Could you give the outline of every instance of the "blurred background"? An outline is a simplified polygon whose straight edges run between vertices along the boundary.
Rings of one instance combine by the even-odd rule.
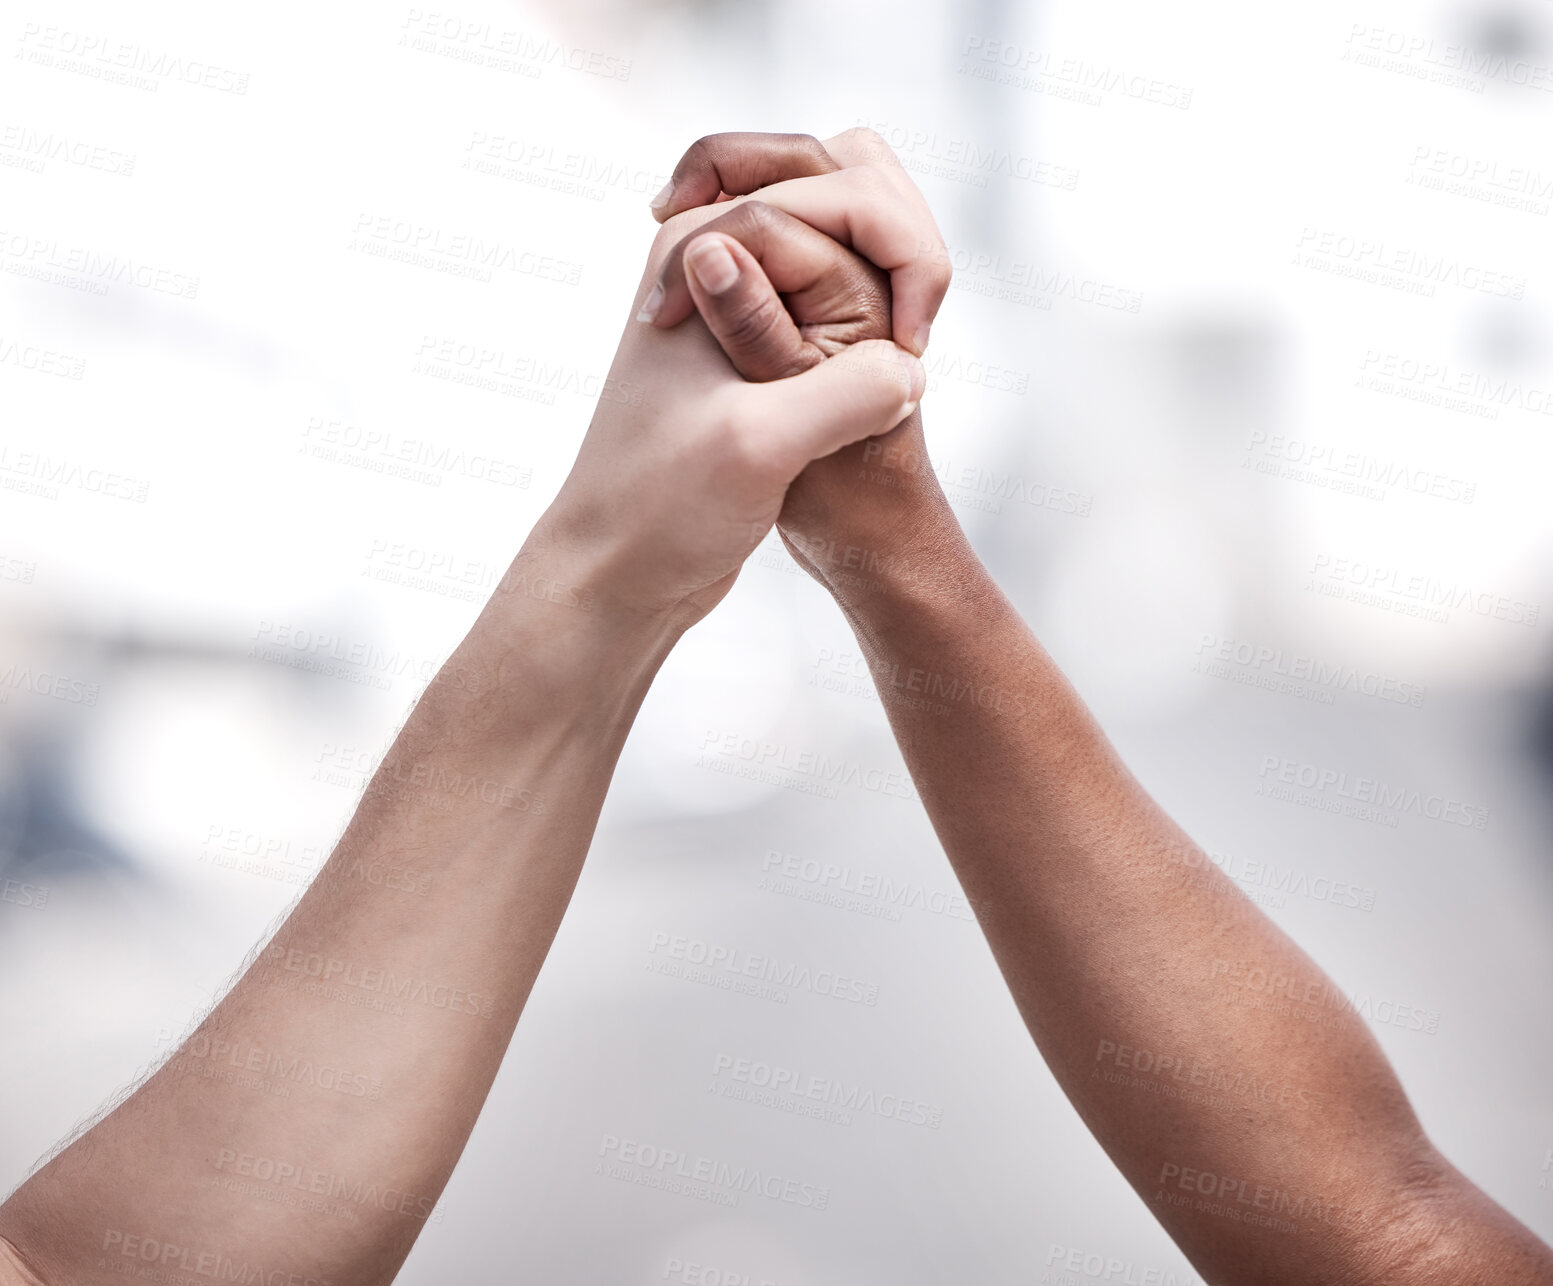
[[[694,137],[723,129],[880,130],[922,187],[953,250],[957,280],[934,331],[925,413],[935,462],[976,546],[1158,799],[1361,1006],[1441,1148],[1523,1222],[1553,1238],[1553,864],[1550,849],[1553,319],[1553,12],[1533,1],[1298,6],[911,0],[870,4],[570,1],[564,4],[123,6],[0,4],[8,68],[0,87],[0,1040],[0,1191],[176,1041],[326,857],[380,753],[566,474],[627,313],[654,228],[646,205]],[[1197,1281],[1057,1091],[1022,1026],[918,804],[886,793],[739,778],[724,739],[752,738],[892,772],[902,765],[844,620],[772,539],[666,665],[628,744],[583,880],[468,1151],[400,1280],[825,1284]],[[849,974],[877,987],[876,1005],[731,994],[651,969],[665,933]],[[605,1164],[614,1138],[760,1168],[827,1190],[824,1211],[750,1195],[709,1203],[649,1188]],[[802,1115],[777,1071],[831,1080],[855,1106]],[[1414,805],[1356,808],[1360,778]],[[920,1105],[906,1121],[872,1108],[887,1095]]]

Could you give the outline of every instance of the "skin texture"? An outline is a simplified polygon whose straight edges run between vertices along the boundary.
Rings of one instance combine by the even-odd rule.
[[[671,183],[677,210],[692,192],[715,202],[739,202],[756,183],[767,183],[753,202],[782,212],[801,211],[841,236],[828,247],[795,238],[806,254],[805,282],[819,269],[846,320],[845,332],[820,328],[827,315],[805,306],[818,298],[794,299],[787,279],[772,279],[780,301],[753,275],[747,275],[714,306],[708,293],[699,290],[694,303],[740,373],[755,381],[787,377],[813,359],[797,339],[809,340],[828,356],[855,339],[891,336],[901,344],[930,325],[949,289],[951,274],[945,244],[921,195],[883,140],[870,129],[853,129],[822,142],[802,135],[724,134],[699,139],[680,160]],[[789,489],[778,523],[779,535],[797,562],[829,589],[860,580],[853,569],[909,548],[923,522],[954,525],[952,513],[928,461],[921,414],[918,410],[887,434],[861,439],[807,466]],[[920,304],[904,315],[898,303],[876,302],[867,284],[877,271],[848,241],[851,227],[898,229],[897,240],[919,250],[912,264],[889,274],[889,289],[905,278],[917,282]],[[694,306],[678,254],[670,253],[663,272],[664,302],[650,323],[659,328],[673,328]],[[868,176],[850,181],[861,196],[850,212],[836,208],[826,194],[814,195],[817,147],[844,173]],[[873,481],[868,502],[858,509],[859,480]],[[704,226],[738,236],[740,228],[717,221]],[[689,237],[675,249],[682,253],[698,238]],[[791,325],[780,314],[783,301],[791,312]],[[929,563],[917,569],[922,576],[934,574]]]
[[[572,473],[472,629],[430,685],[385,758],[328,863],[252,966],[170,1060],[123,1102],[31,1176],[0,1208],[0,1282],[90,1286],[150,1265],[184,1280],[254,1280],[312,1286],[390,1282],[426,1222],[473,1126],[577,879],[617,757],[649,681],[678,636],[725,594],[744,559],[772,525],[791,481],[809,460],[900,421],[921,393],[921,365],[885,340],[863,341],[787,380],[753,385],[740,378],[702,325],[694,321],[668,332],[630,322]],[[274,1065],[348,1072],[349,1093],[269,1070],[291,1089],[286,1098],[254,1089],[240,1073]],[[670,248],[710,215],[694,211],[670,220],[656,237],[638,308]]]
[[[760,190],[762,199],[801,219],[853,249],[890,275],[892,328],[895,341],[919,356],[927,347],[930,325],[942,302],[950,277],[947,249],[926,204],[890,150],[874,132],[858,128],[821,142],[808,135],[731,133],[703,137],[687,149],[652,208],[660,222],[691,208]],[[673,325],[689,310],[672,298],[660,324]]]
[[[1158,807],[1121,762],[1083,703],[982,566],[954,518],[921,447],[920,415],[909,441],[901,429],[811,463],[793,487],[782,515],[782,533],[850,620],[922,799],[1041,1054],[1098,1141],[1206,1280],[1241,1285],[1527,1286],[1553,1281],[1553,1252],[1461,1175],[1431,1146],[1377,1043],[1331,981]],[[762,284],[751,275],[720,297],[697,292],[697,308],[720,338],[737,315],[761,308]],[[824,146],[888,169],[883,141],[853,132]],[[773,327],[771,355],[741,371],[778,371],[793,337]],[[865,574],[851,575],[834,551],[862,553]],[[711,181],[684,175],[682,190],[706,192]],[[910,184],[897,164],[887,181]]]

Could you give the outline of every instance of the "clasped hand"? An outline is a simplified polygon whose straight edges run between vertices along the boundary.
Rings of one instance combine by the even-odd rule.
[[[606,385],[642,391],[640,398],[601,399],[571,474],[524,549],[526,556],[560,563],[614,610],[665,620],[680,632],[709,611],[730,589],[744,560],[775,523],[800,564],[835,593],[844,592],[846,551],[895,549],[953,522],[927,461],[918,406],[926,378],[919,358],[950,281],[947,251],[926,205],[893,154],[873,131],[853,130],[823,142],[801,135],[722,134],[701,139],[686,152],[652,210],[661,223]],[[888,487],[866,485],[868,457],[886,454],[906,463]]]

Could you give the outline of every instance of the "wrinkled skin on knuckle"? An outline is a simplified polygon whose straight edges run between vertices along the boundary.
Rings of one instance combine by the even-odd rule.
[[[859,125],[845,131],[838,137],[838,150],[843,152],[854,162],[900,165],[894,152],[882,135],[870,127]]]
[[[735,219],[752,233],[769,233],[779,221],[779,211],[767,202],[760,199],[757,194],[739,198],[735,209],[729,209],[733,202],[725,203],[721,209],[722,217]]]
[[[782,305],[779,298],[769,294],[763,294],[754,298],[743,298],[734,302],[720,320],[719,328],[728,347],[745,352],[757,352],[766,345],[772,332],[782,319]]]
[[[891,297],[888,275],[846,248],[838,247],[842,265],[815,285],[786,296],[783,302],[789,307],[804,339],[818,350],[818,356],[830,357],[859,341],[891,337]],[[788,233],[793,216],[754,196],[740,199],[738,206],[730,211],[731,202],[718,207],[718,228],[753,249],[771,245]]]
[[[891,294],[887,275],[865,262],[859,261],[850,272],[832,274],[830,278],[812,291],[802,310],[807,316],[797,318],[802,336],[828,357],[841,352],[852,345],[869,339],[889,339],[892,333],[891,314]]]
[[[794,150],[805,153],[822,168],[827,162],[834,163],[821,141],[813,135],[806,133],[794,133],[786,136],[785,142]]]
[[[860,199],[870,204],[898,203],[900,199],[890,179],[877,169],[867,165],[848,168],[845,172],[849,182],[858,190]]]
[[[676,171],[681,174],[712,168],[720,135],[710,134],[698,137],[686,150]]]

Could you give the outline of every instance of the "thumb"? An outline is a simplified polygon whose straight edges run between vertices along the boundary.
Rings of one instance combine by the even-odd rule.
[[[855,344],[799,374],[764,384],[748,384],[738,391],[751,427],[779,447],[794,475],[811,460],[826,456],[853,442],[889,431],[913,412],[925,386],[925,371],[916,357],[888,340],[866,340]]]
[[[758,261],[736,238],[709,232],[690,241],[684,252],[685,277],[693,303],[737,371],[749,381],[764,382],[795,374],[822,360],[820,352],[805,342],[791,315]]]

